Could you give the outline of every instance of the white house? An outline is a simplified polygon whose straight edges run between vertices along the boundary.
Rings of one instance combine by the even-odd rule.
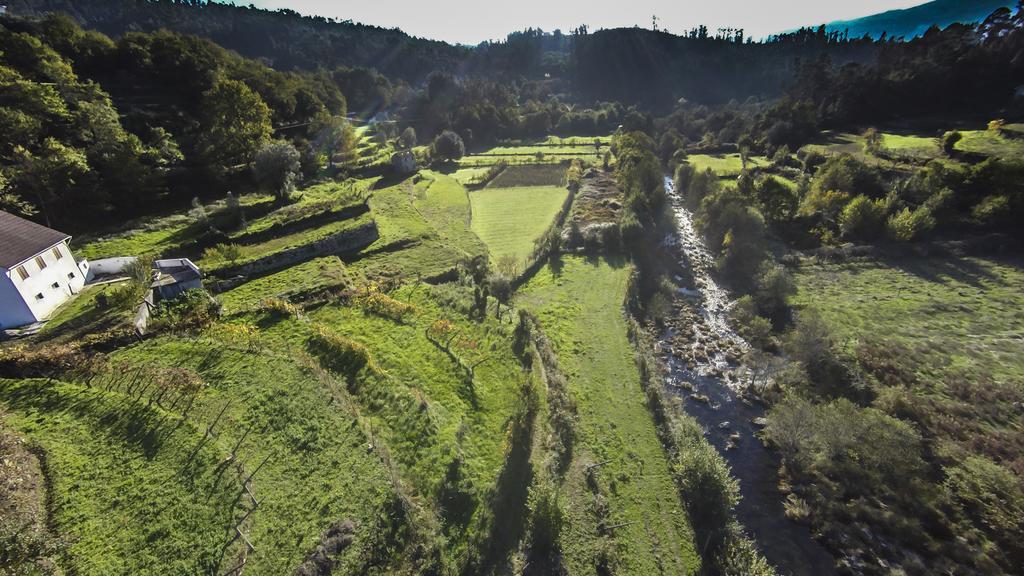
[[[47,319],[54,310],[83,288],[88,271],[88,262],[84,260],[80,263],[76,262],[68,245],[70,236],[0,210],[0,329],[6,329],[35,323]]]

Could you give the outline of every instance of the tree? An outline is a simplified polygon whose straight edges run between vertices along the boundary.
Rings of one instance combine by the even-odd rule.
[[[417,145],[417,137],[415,129],[411,126],[408,126],[402,133],[399,139],[400,144],[403,148],[410,149]]]
[[[24,216],[30,216],[36,213],[36,209],[31,203],[24,200],[13,191],[9,189],[9,184],[4,174],[0,171],[0,209],[16,214]]]
[[[254,174],[261,185],[272,191],[279,200],[287,200],[295,188],[295,184],[301,172],[300,155],[298,151],[291,143],[284,141],[273,141],[260,148],[256,155],[253,166]]]
[[[767,221],[773,224],[779,224],[787,222],[792,219],[799,205],[799,199],[793,190],[788,187],[775,177],[769,175],[756,180],[754,187],[754,193],[757,199],[760,210]]]
[[[513,294],[513,290],[509,278],[503,274],[499,273],[491,273],[488,279],[488,285],[491,295],[495,297],[497,302],[495,318],[501,319],[501,306],[504,305],[508,306]]]
[[[19,169],[14,183],[13,194],[21,198],[33,198],[35,204],[40,208],[47,225],[61,212],[73,212],[76,207],[95,209],[96,205],[102,206],[105,202],[101,192],[97,191],[94,197],[80,195],[80,183],[88,174],[90,170],[85,154],[80,150],[65,145],[53,138],[47,138],[44,142],[39,155],[34,155],[23,149],[16,150]],[[94,203],[94,206],[85,206],[85,202]]]
[[[358,138],[353,127],[343,116],[326,116],[318,119],[314,124],[314,128],[316,135],[312,146],[320,153],[326,156],[329,164],[332,168],[336,159],[346,163],[354,161]]]
[[[780,265],[772,263],[766,263],[761,269],[756,280],[756,289],[754,295],[759,311],[764,315],[770,318],[776,318],[786,310],[789,298],[797,294],[797,287],[789,272]]]
[[[204,157],[212,164],[223,167],[250,162],[256,153],[270,138],[273,133],[270,109],[260,96],[241,81],[222,79],[203,95],[203,130],[201,150]]]
[[[445,130],[435,138],[433,145],[434,155],[443,160],[456,160],[461,158],[465,153],[465,146],[461,136],[450,130]]]

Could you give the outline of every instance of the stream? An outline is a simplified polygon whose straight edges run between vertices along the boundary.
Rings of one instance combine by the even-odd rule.
[[[725,458],[739,484],[742,498],[736,510],[737,517],[767,559],[783,575],[827,575],[836,573],[832,556],[813,539],[809,529],[788,519],[785,515],[778,483],[779,458],[754,436],[764,415],[764,407],[744,394],[748,377],[740,364],[742,356],[751,347],[729,326],[728,313],[731,302],[728,294],[712,277],[714,259],[695,229],[692,215],[668,176],[664,185],[677,219],[677,235],[668,241],[676,246],[682,268],[689,270],[693,278],[693,289],[680,288],[679,292],[690,304],[677,308],[677,315],[660,336],[658,347],[667,372],[665,380],[670,392],[687,398],[683,408],[705,428],[707,438]]]

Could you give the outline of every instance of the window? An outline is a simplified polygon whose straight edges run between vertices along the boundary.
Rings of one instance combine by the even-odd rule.
[[[26,280],[29,278],[29,274],[24,266],[18,266],[16,269],[21,279],[22,280]]]
[[[44,295],[41,293],[37,293],[35,297],[37,301],[38,300],[42,300],[44,299]]]
[[[39,269],[41,270],[45,269],[47,265],[45,261],[42,256],[35,256],[35,261]]]
[[[51,286],[51,288],[55,289],[59,289],[60,287],[59,283],[58,282],[54,282]]]
[[[54,246],[52,250],[54,257],[58,260],[62,258],[62,253],[59,247],[60,246]]]
[[[71,280],[75,278],[75,273],[72,272],[67,274],[67,276],[69,280]]]

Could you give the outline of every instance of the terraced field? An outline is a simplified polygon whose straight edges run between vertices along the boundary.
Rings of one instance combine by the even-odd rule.
[[[472,229],[487,246],[492,261],[496,262],[503,257],[510,256],[522,265],[534,248],[534,243],[550,226],[568,197],[568,190],[562,187],[552,186],[520,187],[488,187],[470,194],[472,209]]]
[[[394,185],[374,191],[369,200],[372,215],[378,227],[380,238],[353,258],[350,267],[372,278],[376,277],[401,275],[407,278],[443,274],[453,269],[458,261],[468,256],[486,253],[486,246],[470,229],[470,205],[467,190],[450,176],[425,170],[421,179],[410,178]]]

